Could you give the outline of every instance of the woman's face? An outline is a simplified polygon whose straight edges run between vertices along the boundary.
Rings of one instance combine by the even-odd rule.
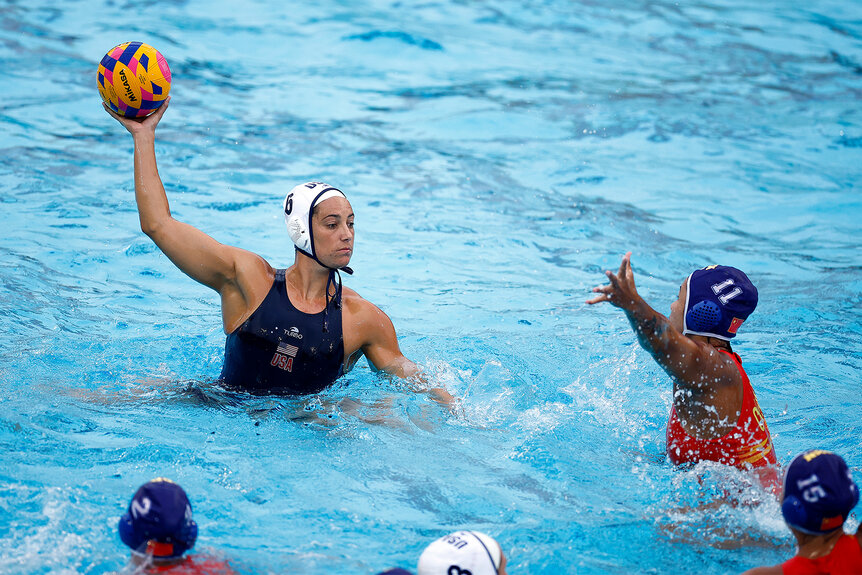
[[[315,206],[312,218],[314,249],[316,257],[326,266],[332,268],[342,268],[348,264],[352,255],[354,242],[354,214],[351,206],[347,199],[342,197],[332,197]]]
[[[684,328],[683,321],[685,310],[685,305],[687,293],[687,280],[683,280],[679,290],[678,299],[670,305],[671,313],[669,318],[670,324],[681,334]]]

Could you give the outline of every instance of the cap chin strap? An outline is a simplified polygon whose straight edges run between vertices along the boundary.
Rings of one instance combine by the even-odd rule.
[[[483,540],[472,531],[467,531],[477,540],[484,550],[495,572],[498,571],[499,567],[491,551],[487,546]],[[498,543],[498,550],[500,551],[501,559],[502,561],[502,549],[500,549]]]
[[[325,301],[323,330],[324,334],[328,332],[328,316],[330,300],[330,286],[334,286],[335,292],[333,298],[337,303],[337,309],[341,309],[342,282],[340,274],[341,269],[352,276],[353,270],[347,266],[340,268],[333,268],[326,265],[317,258],[316,255],[310,254],[295,245],[297,251],[309,257],[325,268],[329,270],[327,282],[325,290]]]
[[[341,268],[333,268],[325,264],[319,260],[317,256],[306,251],[302,249],[295,245],[295,249],[299,252],[315,261],[323,267],[332,271],[339,270],[343,271],[351,276],[353,274],[353,270],[349,266],[345,266]]]

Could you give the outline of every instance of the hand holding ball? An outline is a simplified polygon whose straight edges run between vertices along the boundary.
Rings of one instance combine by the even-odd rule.
[[[110,109],[120,115],[131,118],[139,118],[149,115],[161,106],[168,97],[171,83],[171,72],[166,60],[155,48],[140,42],[127,42],[111,49],[102,59],[98,67],[97,85],[101,98]]]

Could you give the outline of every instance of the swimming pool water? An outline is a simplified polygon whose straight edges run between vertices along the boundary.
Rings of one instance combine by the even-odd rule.
[[[788,558],[794,550],[775,503],[680,512],[721,494],[721,485],[744,483],[733,471],[703,465],[700,474],[675,471],[664,458],[664,427],[670,404],[669,379],[638,346],[621,312],[583,305],[592,287],[631,249],[638,287],[655,309],[667,313],[681,280],[694,268],[718,262],[746,269],[760,291],[761,303],[736,342],[766,415],[781,462],[812,446],[837,451],[862,480],[860,369],[862,365],[862,201],[857,187],[862,171],[862,25],[859,2],[593,2],[454,1],[287,4],[269,1],[225,2],[8,1],[0,2],[0,228],[0,571],[11,573],[105,573],[121,569],[127,557],[115,525],[137,486],[155,476],[169,476],[188,490],[201,531],[197,548],[222,553],[244,573],[374,573],[395,565],[412,568],[425,544],[448,531],[467,527],[493,534],[508,552],[511,574],[670,573],[682,565],[699,574],[733,573]],[[107,48],[128,40],[144,40],[162,50],[173,70],[172,102],[158,131],[159,164],[176,217],[284,267],[293,261],[279,206],[286,190],[303,180],[324,180],[345,190],[357,214],[356,274],[344,282],[388,313],[397,328],[403,352],[463,400],[463,413],[453,416],[361,364],[331,390],[306,400],[228,394],[212,384],[220,369],[224,343],[217,297],[176,270],[139,230],[132,191],[131,139],[102,109],[95,86],[95,66]]]

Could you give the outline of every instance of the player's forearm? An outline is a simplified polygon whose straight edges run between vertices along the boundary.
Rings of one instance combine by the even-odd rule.
[[[456,400],[445,388],[439,387],[430,387],[426,376],[420,371],[408,379],[411,383],[415,391],[427,393],[428,397],[443,407],[451,410],[455,405]]]
[[[700,359],[699,350],[695,345],[672,326],[668,318],[654,310],[641,300],[625,312],[638,338],[639,343],[677,384],[684,388],[697,392],[701,391],[704,381],[702,371],[702,367],[698,367]]]
[[[398,362],[398,368],[392,373],[405,380],[410,384],[414,391],[426,393],[432,400],[444,407],[451,409],[455,403],[455,399],[445,388],[439,387],[429,387],[428,379],[424,372],[414,363],[406,358],[402,358],[402,361]]]
[[[429,397],[443,407],[451,410],[455,405],[456,400],[445,388],[429,388],[428,393]]]
[[[154,146],[154,133],[140,133],[134,135],[134,166],[135,194],[142,231],[151,237],[156,233],[161,225],[170,218],[170,212],[169,205],[163,185],[158,172]]]
[[[671,350],[672,343],[670,334],[672,330],[668,319],[650,307],[646,302],[639,298],[629,309],[624,310],[641,346],[653,356],[663,366],[667,364]]]

